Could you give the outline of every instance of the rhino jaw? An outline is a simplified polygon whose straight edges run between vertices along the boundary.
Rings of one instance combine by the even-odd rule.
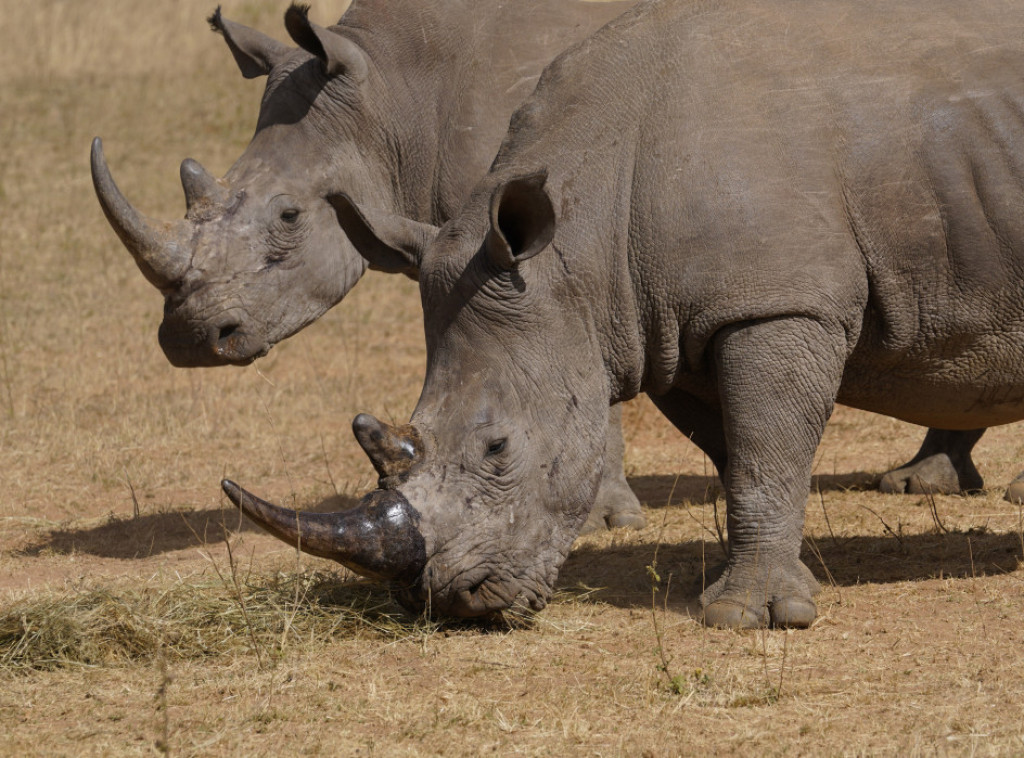
[[[358,574],[374,579],[392,581],[406,587],[416,580],[427,563],[424,538],[419,530],[419,514],[398,491],[390,490],[377,490],[365,496],[357,506],[347,511],[328,513],[302,512],[276,506],[253,495],[229,480],[222,480],[222,487],[227,496],[250,518],[271,534],[309,554],[338,561]]]

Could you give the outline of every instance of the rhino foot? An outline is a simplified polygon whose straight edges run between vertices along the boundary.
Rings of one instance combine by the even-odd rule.
[[[727,566],[721,577],[705,590],[700,599],[704,610],[703,620],[706,625],[723,628],[758,628],[766,626],[796,628],[807,628],[816,616],[816,605],[812,597],[820,591],[820,585],[803,562],[798,560],[790,569],[775,565],[747,570],[740,566]]]
[[[581,530],[582,534],[608,529],[618,528],[641,529],[646,525],[646,518],[642,512],[640,502],[624,480],[612,483],[605,479],[602,483],[588,518]]]
[[[884,493],[937,494],[960,494],[980,491],[983,487],[983,480],[971,457],[972,450],[985,431],[985,428],[970,430],[945,430],[930,427],[918,452],[913,459],[906,464],[885,474],[880,481],[879,488]]]
[[[1005,500],[1015,504],[1024,504],[1024,472],[1022,472],[1009,485],[1004,495]]]
[[[959,470],[946,453],[938,453],[917,462],[886,473],[879,482],[879,491],[891,494],[956,494],[980,491],[983,486],[983,480],[969,457]]]

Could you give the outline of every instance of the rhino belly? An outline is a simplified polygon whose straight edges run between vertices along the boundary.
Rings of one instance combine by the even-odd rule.
[[[887,351],[858,348],[848,361],[838,398],[841,403],[925,426],[946,429],[972,429],[1009,423],[1024,419],[1024,332],[993,331],[971,337],[960,336],[954,341],[924,343],[897,353]]]

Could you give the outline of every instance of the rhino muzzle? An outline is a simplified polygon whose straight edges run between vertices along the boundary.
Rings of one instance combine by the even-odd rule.
[[[92,141],[91,156],[91,170],[95,192],[108,221],[122,242],[132,255],[143,274],[152,284],[162,290],[171,288],[186,274],[192,258],[184,247],[188,239],[188,222],[183,220],[172,224],[151,220],[136,211],[119,190],[110,173],[103,152],[101,140],[97,137]]]
[[[360,575],[408,586],[418,578],[426,564],[425,542],[419,528],[419,514],[400,493],[394,490],[377,490],[367,495],[352,510],[329,513],[302,512],[276,506],[253,495],[229,480],[223,480],[222,487],[227,496],[250,518],[271,534],[309,554],[338,561]]]

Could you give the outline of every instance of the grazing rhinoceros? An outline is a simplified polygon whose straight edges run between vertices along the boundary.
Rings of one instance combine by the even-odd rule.
[[[310,22],[306,8],[293,5],[285,13],[285,26],[299,48],[290,47],[214,13],[209,22],[224,38],[245,77],[269,77],[254,138],[221,182],[192,160],[183,161],[180,172],[188,210],[185,219],[171,226],[144,219],[119,192],[108,171],[99,139],[93,142],[92,165],[95,188],[108,219],[148,279],[165,294],[165,312],[158,339],[169,360],[178,367],[247,364],[324,314],[355,285],[368,266],[347,241],[326,196],[341,192],[380,208],[424,222],[443,222],[456,211],[493,158],[515,107],[529,95],[544,65],[558,53],[625,10],[632,2],[581,3],[570,0],[490,0],[438,1],[356,0],[335,27],[324,28]],[[596,502],[590,527],[644,525],[640,506],[624,477],[619,409],[609,433],[608,471]]]
[[[713,3],[653,1],[639,5],[551,63],[532,97],[517,111],[496,160],[459,214],[439,231],[335,198],[340,222],[369,261],[392,268],[418,264],[429,351],[426,384],[409,426],[395,429],[360,415],[353,426],[385,482],[351,513],[306,515],[276,508],[225,482],[228,495],[277,535],[369,575],[390,579],[405,588],[408,600],[467,617],[517,605],[542,608],[600,481],[608,405],[645,391],[676,426],[702,446],[725,473],[730,551],[723,575],[702,595],[706,623],[728,626],[811,624],[818,584],[798,555],[813,456],[835,402],[946,429],[974,429],[1024,418],[1024,6],[1005,0],[724,0]]]

